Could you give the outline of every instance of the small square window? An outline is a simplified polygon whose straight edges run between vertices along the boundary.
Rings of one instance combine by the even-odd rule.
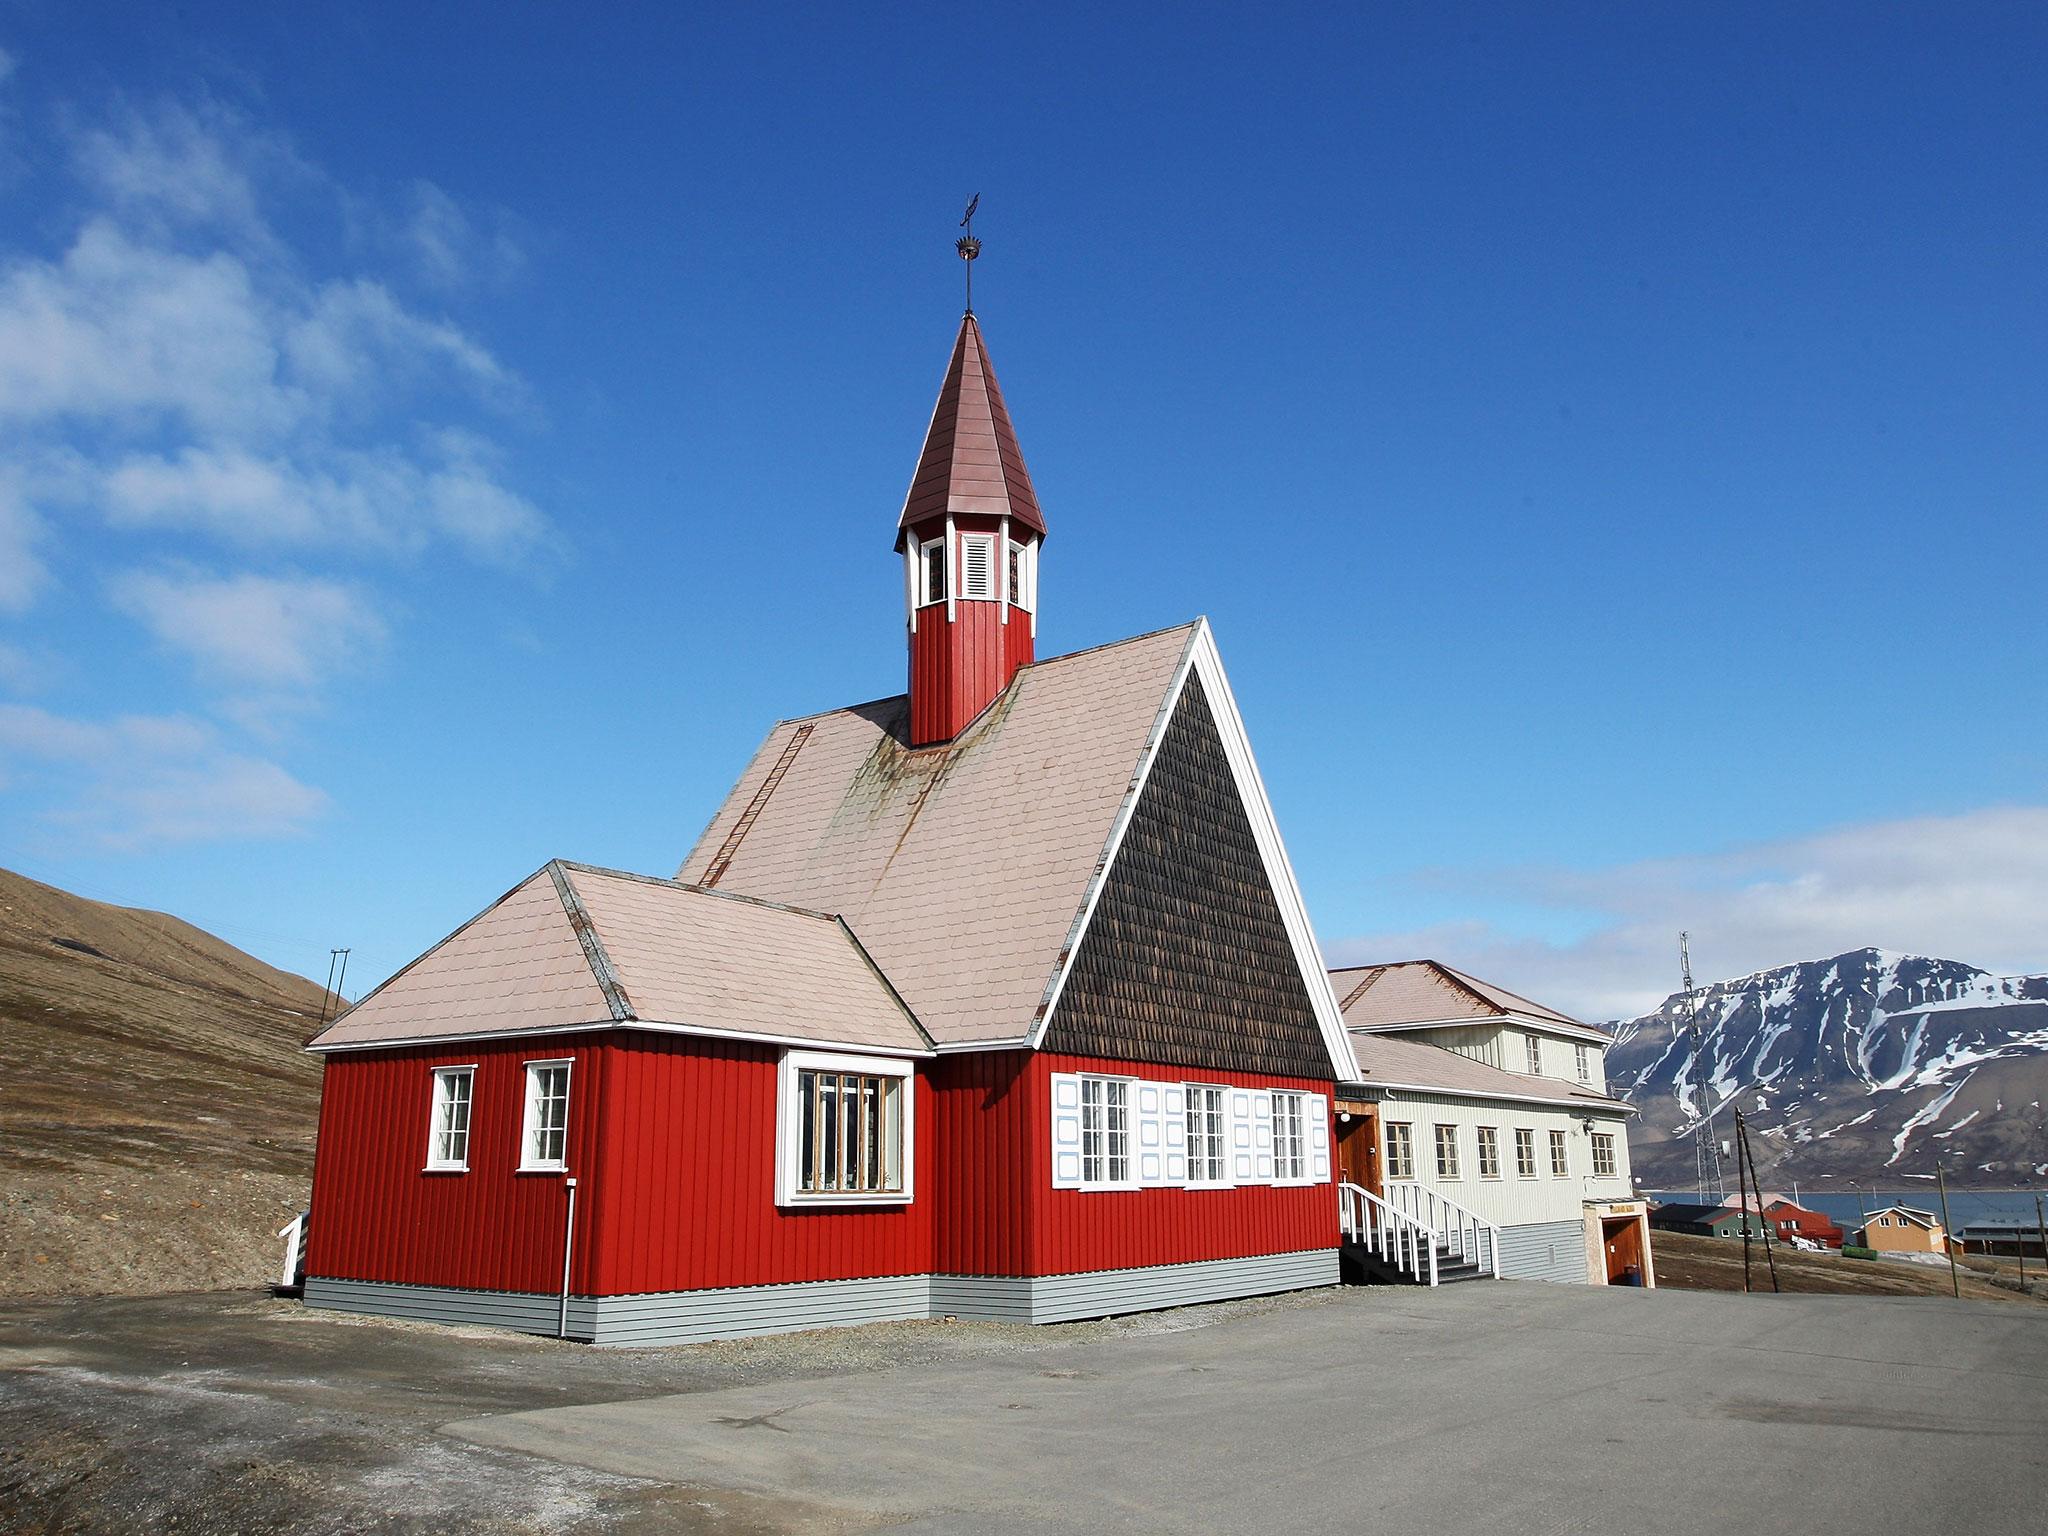
[[[566,1132],[571,1062],[561,1061],[526,1063],[527,1092],[522,1141],[521,1171],[563,1171],[566,1166]]]
[[[434,1070],[429,1147],[426,1166],[429,1171],[467,1171],[467,1148],[471,1115],[474,1066],[462,1066]]]
[[[1596,1177],[1615,1177],[1617,1170],[1615,1151],[1615,1137],[1611,1134],[1595,1133],[1590,1136],[1591,1143],[1593,1172]]]
[[[1530,1034],[1525,1037],[1526,1072],[1530,1075],[1542,1075],[1542,1054],[1540,1038],[1534,1034]]]
[[[1549,1143],[1551,1170],[1553,1177],[1569,1177],[1570,1173],[1567,1132],[1559,1130],[1554,1130],[1549,1133]]]
[[[1307,1176],[1305,1095],[1297,1092],[1274,1091],[1271,1095],[1273,1134],[1274,1177],[1286,1181],[1302,1180]]]
[[[1533,1129],[1517,1128],[1515,1132],[1515,1152],[1518,1178],[1534,1179],[1538,1174],[1535,1135]]]
[[[1500,1179],[1501,1169],[1497,1127],[1479,1127],[1477,1131],[1478,1176],[1483,1179]]]
[[[1454,1125],[1438,1124],[1435,1128],[1435,1160],[1437,1176],[1441,1179],[1455,1180],[1460,1178],[1457,1130]]]
[[[1007,577],[1008,599],[1010,605],[1035,612],[1035,560],[1032,545],[1012,541],[1007,546]]]
[[[1130,1159],[1131,1147],[1129,1081],[1121,1079],[1083,1076],[1080,1080],[1081,1165],[1083,1186],[1120,1187],[1131,1183]]]
[[[1412,1127],[1409,1123],[1389,1122],[1386,1126],[1386,1172],[1389,1179],[1407,1180],[1415,1178]]]
[[[1186,1091],[1187,1178],[1190,1184],[1222,1184],[1226,1178],[1225,1089],[1216,1086],[1188,1085]]]
[[[1591,1068],[1591,1054],[1588,1047],[1582,1044],[1575,1046],[1575,1064],[1578,1081],[1583,1084],[1588,1084],[1592,1081]]]
[[[991,534],[967,533],[960,535],[961,557],[961,573],[958,596],[964,600],[996,600],[996,537]]]

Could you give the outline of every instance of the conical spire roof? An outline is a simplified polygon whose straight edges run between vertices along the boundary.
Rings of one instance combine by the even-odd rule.
[[[971,311],[964,316],[899,524],[899,546],[904,528],[945,513],[1005,516],[1043,536],[1047,530],[975,316]]]

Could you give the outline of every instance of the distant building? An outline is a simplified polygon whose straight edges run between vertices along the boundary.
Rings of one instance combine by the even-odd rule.
[[[1796,1236],[1829,1248],[1841,1248],[1846,1235],[1845,1230],[1820,1212],[1809,1209],[1782,1197],[1773,1197],[1766,1200],[1763,1213],[1778,1238],[1784,1241]]]
[[[1741,1207],[1714,1204],[1666,1203],[1651,1207],[1647,1221],[1652,1230],[1721,1238],[1741,1239],[1746,1232],[1754,1241],[1766,1237],[1766,1217]]]
[[[1990,1256],[2048,1258],[2048,1249],[2044,1247],[2038,1224],[2011,1218],[1985,1218],[1967,1224],[1956,1232],[1955,1241],[1963,1251]]]
[[[1946,1236],[1942,1221],[1932,1213],[1896,1204],[1869,1214],[1859,1235],[1861,1245],[1882,1253],[1941,1254],[1946,1252]]]

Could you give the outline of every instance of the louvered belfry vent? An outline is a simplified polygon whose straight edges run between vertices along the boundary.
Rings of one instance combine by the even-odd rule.
[[[1330,1057],[1199,678],[1189,676],[1042,1044],[1051,1051],[1205,1069],[1324,1079],[1331,1076]]]

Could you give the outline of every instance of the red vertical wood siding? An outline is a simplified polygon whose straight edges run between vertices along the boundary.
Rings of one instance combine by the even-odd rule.
[[[590,1273],[591,1201],[603,1048],[599,1036],[579,1035],[330,1055],[325,1068],[307,1255],[308,1275],[398,1283],[553,1293],[560,1289],[567,1194],[565,1176],[579,1178],[574,1290],[586,1291]],[[518,1173],[527,1060],[571,1059],[566,1173]],[[474,1064],[467,1172],[426,1172],[434,1067]]]
[[[1337,1201],[1333,1183],[1283,1187],[1256,1185],[1221,1190],[1166,1188],[1119,1191],[1052,1189],[1049,1164],[1050,1078],[1053,1073],[1099,1072],[1169,1083],[1192,1081],[1255,1089],[1294,1089],[1322,1095],[1329,1114],[1332,1084],[1327,1081],[1254,1077],[1241,1073],[1200,1071],[1038,1052],[1029,1068],[1030,1119],[1036,1133],[1029,1154],[1035,1189],[1028,1274],[1045,1275],[1335,1248],[1339,1242]]]
[[[973,1052],[939,1059],[931,1068],[934,1142],[938,1153],[934,1197],[934,1269],[941,1274],[1008,1276],[1028,1275],[1033,1197],[1042,1182],[1032,1148],[1043,1148],[1050,1128],[1037,1126],[1042,1105],[1032,1094],[1031,1052]]]
[[[1005,624],[1001,602],[960,600],[953,604],[951,619],[944,603],[918,609],[916,630],[910,637],[911,744],[924,745],[951,740],[1004,689],[1018,668],[1032,662],[1034,649],[1030,614],[1012,609]],[[958,534],[966,532],[999,532],[996,520],[966,518],[957,522],[952,557],[958,569]],[[1007,582],[1007,552],[998,545],[996,574],[999,592]],[[914,537],[928,539],[944,529],[941,522],[914,531]]]
[[[777,1207],[774,1198],[778,1047],[625,1031],[612,1037],[600,1165],[599,1226],[593,1235],[593,1293],[606,1295],[929,1273],[931,1266],[931,1193],[937,1159],[931,1090],[920,1077],[909,1089],[915,1094],[914,1199],[909,1205]]]

